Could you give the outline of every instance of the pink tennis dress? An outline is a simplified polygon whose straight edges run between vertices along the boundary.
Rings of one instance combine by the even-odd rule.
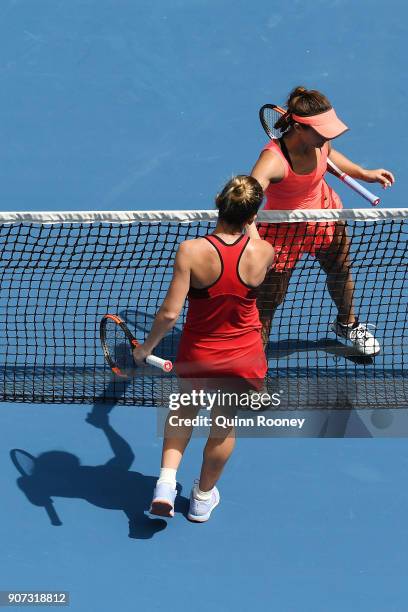
[[[324,181],[324,175],[327,169],[328,145],[323,146],[315,169],[310,173],[301,175],[294,172],[276,140],[272,139],[263,149],[268,150],[281,157],[285,170],[284,177],[279,183],[270,183],[265,193],[267,199],[264,210],[324,209],[339,209],[343,208],[340,198],[334,190]],[[328,249],[333,239],[336,223],[331,222],[308,222],[292,223],[260,224],[259,229],[260,236],[272,244],[275,249],[275,261],[273,267],[274,271],[282,271],[292,269],[305,252],[315,255],[316,251]]]

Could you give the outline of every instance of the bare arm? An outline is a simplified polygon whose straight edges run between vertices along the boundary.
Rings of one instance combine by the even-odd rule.
[[[275,255],[274,249],[270,243],[260,237],[258,230],[255,223],[256,217],[254,221],[246,225],[246,233],[251,239],[260,240],[262,241],[262,247],[265,252],[267,258],[267,262],[266,266],[269,270],[273,263]]]
[[[284,177],[284,166],[280,158],[275,154],[267,150],[262,152],[251,172],[251,176],[258,180],[264,191],[266,190],[270,183],[276,183],[281,181]]]
[[[266,263],[266,272],[270,269],[274,261],[275,257],[275,251],[272,245],[268,242],[260,237],[258,230],[255,223],[256,216],[253,221],[246,225],[246,233],[251,239],[259,241],[258,243],[262,250],[259,254],[262,257],[261,253],[263,252],[265,257]]]
[[[247,224],[245,227],[246,234],[252,239],[260,239],[259,233],[255,222],[256,220],[256,216],[255,218],[252,222]]]
[[[273,246],[269,243],[265,241],[264,241],[268,246],[268,258],[267,271],[271,268],[275,260],[275,250]]]
[[[188,254],[190,247],[186,241],[180,245],[174,262],[173,275],[167,294],[155,318],[150,332],[142,345],[134,349],[133,354],[134,358],[137,363],[142,363],[146,356],[150,355],[162,339],[174,326],[180,314],[189,290],[190,284],[190,275],[191,271]]]
[[[395,179],[391,172],[382,168],[371,170],[365,169],[357,164],[354,163],[341,153],[330,147],[329,157],[338,168],[353,178],[365,181],[370,183],[379,182],[385,189],[394,183]]]

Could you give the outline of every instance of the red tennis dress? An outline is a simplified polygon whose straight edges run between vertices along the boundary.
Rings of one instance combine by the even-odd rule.
[[[210,378],[229,377],[245,379],[256,388],[264,378],[267,370],[267,364],[261,338],[261,325],[256,304],[256,288],[246,285],[239,275],[239,263],[243,253],[249,242],[249,237],[242,235],[233,244],[228,244],[214,234],[205,237],[217,251],[221,262],[221,273],[217,280],[209,286],[203,289],[190,288],[188,295],[188,311],[179,346],[175,367],[178,376],[182,378]]]

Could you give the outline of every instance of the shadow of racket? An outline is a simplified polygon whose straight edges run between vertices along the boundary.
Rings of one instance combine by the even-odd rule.
[[[12,462],[22,477],[32,477],[34,473],[36,461],[35,457],[26,451],[19,449],[12,449],[10,452],[10,457]],[[53,502],[50,500],[43,505],[45,509],[52,525],[61,527],[62,523],[53,506]]]

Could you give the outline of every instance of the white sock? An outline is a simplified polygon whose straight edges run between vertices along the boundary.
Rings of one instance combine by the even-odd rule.
[[[203,490],[202,492],[198,486],[199,485],[195,485],[193,489],[193,496],[196,500],[203,501],[207,501],[211,498],[212,494],[212,489],[209,491],[204,492]]]
[[[176,482],[176,478],[177,470],[172,468],[161,468],[159,478],[157,482],[157,484],[166,483],[173,485],[175,489],[177,483]]]
[[[358,319],[354,319],[356,320],[352,323],[345,323],[347,324],[342,323],[339,321],[337,321],[340,326],[347,328],[352,328],[354,325],[355,327],[356,321]]]

